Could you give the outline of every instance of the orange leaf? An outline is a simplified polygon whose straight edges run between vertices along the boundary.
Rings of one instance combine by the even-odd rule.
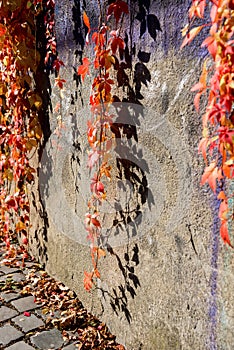
[[[84,11],[83,15],[83,19],[84,23],[90,32],[90,22],[88,17],[85,11]]]
[[[188,44],[192,43],[191,42],[201,30],[204,26],[205,25],[201,25],[201,26],[196,27],[190,30],[188,34],[186,36],[182,43],[181,47],[180,47],[181,49]]]
[[[203,92],[199,92],[195,95],[194,100],[194,105],[197,111],[198,112],[199,112],[200,100],[201,96]]]
[[[88,37],[88,36],[90,32],[90,23],[89,18],[84,10],[83,16],[83,20],[85,25],[88,29],[88,32],[86,38],[86,43],[87,43],[89,42]]]
[[[204,174],[202,176],[201,181],[201,185],[205,184],[207,181],[209,185],[214,192],[216,191],[216,181],[218,177],[218,169],[216,166],[216,162],[212,162],[209,166],[205,168]]]
[[[203,138],[200,142],[198,148],[198,152],[201,152],[205,161],[207,161],[207,157],[206,152],[209,140],[207,139],[209,138]]]
[[[84,80],[86,75],[89,74],[89,68],[90,62],[88,58],[86,57],[82,59],[83,63],[82,65],[78,67],[78,72],[77,70],[78,75],[81,75],[82,79],[83,82]]]
[[[89,273],[85,271],[84,272],[84,287],[89,293],[93,285],[93,273]]]
[[[226,195],[225,195],[224,191],[220,191],[220,192],[217,197],[219,199],[225,200],[226,199]]]
[[[100,279],[101,276],[99,270],[96,268],[94,271],[94,272],[96,276],[96,277]]]
[[[94,253],[95,251],[99,260],[101,257],[105,257],[106,255],[106,254],[105,250],[98,247],[94,247],[93,249]]]
[[[233,248],[232,244],[231,244],[228,232],[227,222],[226,220],[222,222],[221,225],[220,230],[220,234],[224,242],[225,243],[226,243],[231,247]]]

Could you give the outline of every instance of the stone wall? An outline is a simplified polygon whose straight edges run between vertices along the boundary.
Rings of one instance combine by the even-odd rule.
[[[101,318],[128,350],[209,349],[232,349],[234,342],[232,335],[233,315],[231,288],[233,284],[231,269],[233,265],[233,254],[219,242],[217,226],[213,222],[215,203],[206,187],[201,189],[199,183],[204,161],[197,154],[197,147],[201,132],[200,119],[193,107],[193,98],[190,88],[197,80],[205,52],[199,48],[201,37],[192,45],[181,52],[181,31],[187,20],[188,1],[152,1],[148,12],[158,17],[162,31],[158,31],[155,41],[147,30],[140,38],[140,22],[136,20],[129,26],[129,22],[124,24],[128,36],[127,49],[136,55],[128,56],[130,64],[122,73],[128,75],[134,98],[128,96],[122,87],[120,78],[116,94],[125,100],[125,112],[120,123],[133,130],[131,135],[116,153],[122,167],[117,167],[115,157],[111,160],[113,168],[113,179],[108,188],[110,203],[102,208],[104,229],[108,237],[109,251],[100,264],[101,280],[92,294],[83,290],[83,271],[90,269],[90,255],[83,223],[89,191],[89,175],[86,165],[87,157],[86,124],[89,113],[89,98],[92,73],[82,85],[75,73],[82,55],[91,55],[91,48],[84,47],[84,32],[79,31],[82,13],[80,0],[56,2],[56,26],[59,56],[65,63],[61,77],[66,79],[65,90],[60,95],[56,87],[52,92],[51,99],[53,107],[59,102],[61,106],[60,113],[52,112],[50,118],[51,131],[56,131],[56,118],[62,118],[66,128],[52,134],[40,158],[39,182],[40,194],[45,210],[34,200],[31,250],[44,262],[48,272],[60,279],[76,291],[84,306]],[[87,12],[94,27],[97,22],[96,0],[88,3]],[[137,15],[137,4],[132,2],[132,19]],[[130,170],[130,176],[125,171],[127,166]],[[43,219],[38,219],[38,211]]]

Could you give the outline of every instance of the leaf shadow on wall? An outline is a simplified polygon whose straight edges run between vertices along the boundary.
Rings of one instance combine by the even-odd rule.
[[[100,237],[99,245],[107,250],[116,260],[123,282],[112,288],[112,290],[106,290],[103,286],[98,288],[106,302],[109,302],[117,317],[122,313],[130,324],[132,317],[129,305],[129,298],[133,299],[137,297],[137,290],[141,285],[137,273],[140,263],[140,252],[137,243],[133,242],[137,237],[139,227],[144,219],[143,211],[146,205],[150,210],[155,203],[153,196],[148,184],[148,178],[149,168],[145,159],[143,150],[138,141],[138,128],[144,115],[143,110],[143,87],[147,88],[151,80],[151,74],[147,66],[150,61],[151,53],[140,49],[136,52],[136,44],[133,40],[133,34],[140,22],[139,42],[146,31],[152,40],[156,40],[158,31],[161,31],[160,23],[156,15],[150,13],[150,1],[130,1],[130,20],[129,27],[124,36],[125,47],[118,49],[119,56],[114,55],[115,60],[113,67],[116,75],[118,92],[113,98],[113,106],[117,107],[115,111],[116,118],[111,128],[116,140],[116,173],[117,190],[127,191],[123,179],[130,183],[133,189],[131,201],[123,207],[116,201],[111,229]],[[77,46],[75,53],[81,64],[84,50],[84,28],[82,18],[82,4],[80,0],[74,0],[73,12],[74,32],[74,40]],[[125,235],[124,253],[121,257],[111,244],[112,235],[116,236]],[[72,98],[73,104],[80,97],[83,106],[82,89],[82,82],[74,66],[74,79],[76,83],[76,89],[75,94]]]
[[[127,191],[126,186],[122,180],[124,179],[131,183],[133,198],[127,202],[124,208],[119,204],[115,202],[115,211],[112,226],[109,230],[109,234],[120,235],[121,233],[127,235],[128,242],[125,246],[125,251],[122,258],[111,245],[107,230],[106,234],[100,237],[100,245],[107,248],[108,252],[116,258],[117,265],[122,275],[123,282],[115,287],[112,287],[112,291],[99,288],[105,301],[108,299],[113,310],[118,317],[120,313],[123,313],[128,323],[131,323],[132,317],[129,305],[129,298],[133,299],[137,297],[137,289],[141,286],[140,281],[137,275],[137,268],[140,263],[140,252],[137,243],[131,248],[134,239],[137,237],[139,228],[144,218],[144,206],[148,206],[150,210],[155,203],[152,193],[148,185],[147,175],[149,168],[143,154],[143,150],[139,146],[137,129],[140,125],[140,117],[144,118],[143,107],[143,103],[144,97],[142,91],[143,86],[147,87],[151,80],[151,75],[149,70],[146,65],[150,60],[151,53],[140,50],[136,54],[136,45],[133,41],[131,36],[134,20],[130,25],[129,33],[125,32],[125,48],[119,52],[120,56],[120,60],[115,56],[114,68],[116,72],[117,82],[117,86],[120,91],[119,95],[114,96],[114,104],[117,117],[111,128],[113,133],[115,134],[116,144],[115,152],[117,153],[116,162],[117,173],[116,177],[119,182],[118,190]],[[141,25],[139,41],[147,28],[151,37],[156,41],[156,31],[161,29],[158,19],[155,15],[149,13],[150,9],[150,1],[144,2],[138,0],[138,15],[144,8]]]
[[[49,119],[49,114],[52,110],[51,97],[51,86],[49,76],[52,71],[53,59],[47,64],[46,69],[44,61],[46,56],[46,47],[47,43],[45,35],[44,15],[45,17],[44,9],[36,18],[36,27],[37,31],[36,34],[37,42],[36,40],[37,49],[40,54],[40,62],[37,70],[34,75],[35,83],[35,89],[42,100],[42,107],[38,110],[38,115],[43,135],[42,142],[38,150],[38,160],[40,164],[43,155],[45,158],[45,146],[51,135],[51,131]],[[36,213],[40,218],[43,221],[36,226],[34,233],[34,237],[31,237],[31,241],[32,245],[35,245],[39,260],[42,265],[45,265],[48,259],[47,252],[47,240],[48,242],[47,234],[49,226],[47,211],[46,210],[42,199],[48,191],[48,183],[49,179],[52,174],[52,168],[50,156],[47,154],[46,166],[41,173],[39,178],[39,170],[38,168],[39,185],[38,183],[39,188],[34,193],[32,190],[32,204]]]

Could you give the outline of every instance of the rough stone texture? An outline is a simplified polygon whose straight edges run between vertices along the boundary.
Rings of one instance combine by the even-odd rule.
[[[54,314],[46,313],[46,314],[42,312],[42,309],[37,309],[36,311],[35,309],[35,314],[41,317],[42,319],[46,321],[47,318],[53,319],[54,318],[59,318],[61,315],[61,311],[57,311],[57,310],[52,313]]]
[[[15,272],[19,271],[19,268],[14,268],[2,265],[0,265],[0,272],[3,272],[5,274],[11,274]]]
[[[22,298],[12,301],[11,303],[17,310],[21,312],[30,310],[35,309],[41,306],[37,304],[34,302],[34,298],[33,296],[29,296],[27,297]]]
[[[0,295],[5,301],[6,302],[13,301],[11,300],[18,299],[20,296],[20,294],[16,293],[1,293]]]
[[[98,284],[98,289],[89,294],[83,290],[83,271],[90,269],[90,256],[86,241],[86,234],[83,224],[89,186],[89,176],[86,165],[87,146],[85,133],[89,104],[89,96],[92,77],[88,77],[82,87],[74,81],[74,71],[81,61],[74,51],[83,49],[73,38],[74,22],[72,18],[72,7],[79,6],[79,1],[73,2],[63,0],[56,5],[58,46],[59,56],[65,63],[65,68],[61,70],[61,76],[67,81],[62,100],[55,88],[50,96],[54,107],[58,101],[62,104],[62,117],[66,125],[65,135],[65,143],[58,144],[62,139],[51,138],[59,146],[53,150],[49,141],[41,161],[40,189],[48,215],[43,222],[37,218],[42,206],[32,198],[34,205],[32,212],[34,226],[32,230],[31,247],[33,254],[46,263],[48,272],[63,281],[76,292],[84,305],[107,323],[110,329],[129,350],[183,349],[188,350],[209,348],[227,350],[233,347],[233,294],[234,282],[232,271],[234,262],[232,253],[221,244],[218,248],[219,260],[216,255],[215,234],[212,230],[212,198],[206,187],[201,189],[199,183],[204,164],[202,158],[197,156],[197,148],[201,133],[201,121],[194,109],[191,88],[198,78],[205,51],[199,48],[202,41],[201,36],[189,47],[180,52],[181,30],[187,21],[187,12],[189,1],[163,1],[151,2],[150,13],[157,14],[162,30],[154,41],[147,32],[139,39],[140,24],[134,24],[131,40],[135,43],[136,54],[133,60],[133,73],[129,70],[124,73],[134,76],[138,62],[148,80],[141,83],[140,102],[146,109],[145,115],[138,118],[134,125],[137,130],[138,143],[132,138],[130,148],[126,148],[121,157],[135,162],[146,176],[148,187],[145,195],[147,200],[141,202],[133,187],[129,191],[135,196],[132,201],[127,191],[128,185],[123,181],[126,191],[124,206],[129,203],[134,213],[138,204],[143,214],[118,231],[113,225],[114,212],[108,207],[105,213],[104,226],[111,230],[111,240],[113,252],[100,262],[101,280]],[[114,175],[108,193],[112,205],[119,193],[125,195],[117,186],[118,169],[113,161]],[[97,23],[96,2],[90,1],[87,11],[92,23]],[[151,54],[149,61],[142,65],[137,56],[140,50]],[[51,129],[55,128],[55,115],[50,118]],[[125,96],[121,89],[116,88],[115,93],[121,97]],[[134,177],[142,180],[143,176],[139,170]],[[81,150],[74,149],[73,143],[80,145]],[[132,87],[136,90],[136,84],[131,80]],[[83,56],[90,54],[87,48]],[[129,151],[135,154],[132,159]],[[66,133],[73,126],[72,132]]]
[[[10,325],[7,324],[0,328],[0,345],[7,345],[12,341],[14,341],[22,337],[23,335],[23,333],[19,331],[15,328]]]
[[[38,318],[34,315],[32,313],[29,317],[23,316],[25,315],[20,315],[12,319],[13,322],[18,326],[25,332],[31,331],[44,325],[44,323]]]
[[[24,274],[20,273],[10,273],[10,274],[2,276],[1,279],[2,281],[11,280],[15,282],[19,282],[25,280],[25,278]]]
[[[37,348],[45,350],[52,349],[57,349],[61,348],[64,342],[61,333],[56,329],[55,329],[48,331],[44,331],[31,337],[30,339],[31,341]]]
[[[0,322],[2,322],[11,318],[17,315],[18,314],[17,311],[11,309],[5,306],[1,306],[0,309]]]
[[[6,348],[6,350],[33,350],[34,348],[23,341],[19,341],[21,342],[18,342],[14,344],[9,347]]]

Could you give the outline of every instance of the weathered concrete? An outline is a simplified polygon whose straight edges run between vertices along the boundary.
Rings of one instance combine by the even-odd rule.
[[[234,281],[232,277],[233,255],[220,245],[216,283],[212,282],[214,267],[211,262],[216,259],[212,226],[211,196],[199,184],[204,162],[197,155],[197,147],[201,132],[199,116],[194,110],[190,88],[197,80],[204,51],[197,48],[202,39],[197,39],[194,45],[182,52],[178,49],[181,43],[180,31],[187,20],[187,7],[182,1],[154,1],[149,12],[158,16],[162,30],[154,41],[147,32],[139,39],[139,23],[134,22],[132,36],[136,54],[133,60],[133,68],[126,71],[130,78],[130,83],[134,91],[141,94],[140,101],[146,112],[135,121],[138,143],[133,138],[124,151],[124,157],[137,163],[136,175],[147,179],[146,200],[139,201],[139,187],[131,188],[130,194],[121,202],[125,207],[128,202],[132,213],[140,208],[141,216],[134,219],[115,235],[113,224],[114,213],[107,208],[105,214],[105,228],[111,231],[110,241],[113,249],[100,264],[102,280],[90,295],[83,290],[83,271],[90,268],[90,259],[83,222],[88,195],[89,181],[86,169],[86,149],[85,133],[92,74],[82,86],[74,78],[74,71],[79,63],[79,53],[75,55],[75,50],[82,50],[81,41],[73,39],[74,21],[72,17],[71,1],[62,0],[56,7],[57,31],[59,56],[66,63],[61,75],[67,82],[61,99],[56,88],[51,96],[54,107],[58,101],[62,106],[60,114],[67,128],[61,138],[52,137],[54,148],[48,143],[41,160],[40,187],[47,211],[47,231],[36,215],[42,210],[35,192],[34,205],[31,251],[45,262],[49,273],[59,278],[76,291],[84,306],[102,318],[127,348],[133,350],[206,349],[231,349],[233,344],[233,298],[230,294]],[[142,83],[140,89],[132,78],[139,62],[137,55],[140,51],[151,53],[149,61],[140,66],[145,72],[146,84]],[[118,191],[117,180],[113,175],[113,181],[108,193],[113,193],[113,202]],[[93,0],[87,11],[94,24],[97,20]],[[55,127],[57,114],[51,115],[51,128]],[[125,96],[121,88],[116,88],[116,95]],[[131,119],[128,115],[125,124],[132,124]],[[119,172],[113,161],[114,175]],[[74,1],[73,8],[79,5],[79,1]],[[135,158],[130,157],[132,151]]]

